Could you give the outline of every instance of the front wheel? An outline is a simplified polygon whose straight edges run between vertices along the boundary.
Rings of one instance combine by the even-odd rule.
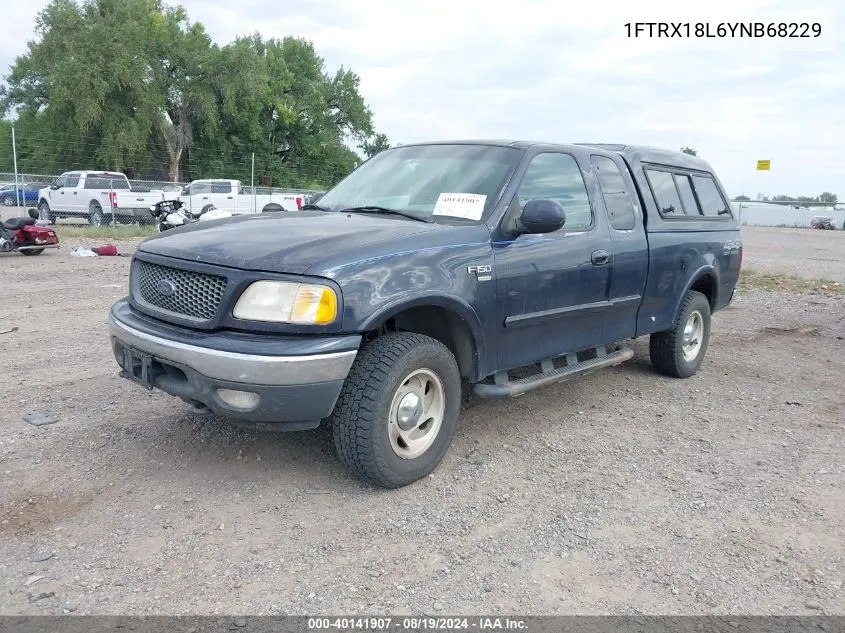
[[[2,198],[2,204],[5,206],[15,206],[17,201],[16,200],[16,199],[10,196],[6,196]]]
[[[38,203],[37,208],[39,217],[39,221],[47,223],[53,224],[55,223],[53,214],[51,214],[50,207],[46,200],[42,200]]]
[[[461,378],[454,356],[443,344],[429,337],[413,333],[388,333],[368,343],[361,349],[341,391],[331,419],[331,428],[337,455],[354,473],[382,487],[395,488],[407,485],[428,475],[436,468],[449,448],[456,429],[461,402]]]
[[[653,367],[660,373],[676,378],[688,378],[698,371],[704,359],[709,342],[711,325],[711,309],[707,297],[698,291],[689,291],[682,302],[680,310],[672,329],[650,335],[650,356]]]

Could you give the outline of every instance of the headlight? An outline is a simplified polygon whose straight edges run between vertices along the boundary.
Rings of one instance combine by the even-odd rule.
[[[337,315],[337,298],[335,292],[329,287],[316,284],[308,284],[264,280],[254,282],[242,293],[233,311],[235,318],[248,320],[300,324],[323,325],[333,322]]]

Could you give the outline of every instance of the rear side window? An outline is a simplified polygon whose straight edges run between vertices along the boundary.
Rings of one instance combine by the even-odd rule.
[[[123,176],[95,175],[87,175],[85,179],[84,188],[87,189],[110,190],[127,190],[130,188],[127,180]]]
[[[213,182],[211,185],[211,193],[231,193],[232,189],[231,183],[227,182]]]
[[[580,168],[572,155],[560,153],[541,153],[534,157],[527,169],[517,194],[520,208],[524,207],[525,203],[532,199],[546,199],[558,201],[565,211],[565,224],[561,231],[580,231],[588,228],[593,224],[592,212],[586,187]]]
[[[703,215],[711,217],[730,216],[730,210],[727,204],[721,195],[713,179],[709,177],[694,175],[692,178],[694,188],[701,206],[701,211]]]
[[[695,216],[700,215],[700,210],[692,189],[689,176],[680,174],[675,174],[674,178],[683,204],[686,215],[691,216]]]
[[[681,217],[684,215],[683,208],[672,174],[665,171],[645,170],[661,215],[676,216]]]
[[[622,174],[616,163],[607,157],[592,155],[591,161],[598,179],[611,226],[617,230],[632,230],[635,225],[635,209],[629,192],[625,185]]]

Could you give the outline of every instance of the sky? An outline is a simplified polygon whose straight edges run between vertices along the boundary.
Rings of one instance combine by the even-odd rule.
[[[830,190],[845,201],[845,3],[841,0],[709,0],[705,3],[655,0],[607,0],[591,3],[530,0],[498,4],[483,0],[242,0],[182,0],[191,20],[202,22],[214,40],[222,45],[241,35],[259,32],[265,37],[299,36],[312,40],[330,73],[342,65],[361,76],[361,92],[374,114],[374,125],[394,143],[465,138],[500,138],[556,142],[605,142],[639,144],[676,149],[689,145],[711,163],[730,196],[763,194],[814,195]],[[34,35],[34,18],[45,0],[6,4],[3,23],[17,27],[0,39],[0,74],[4,74]],[[821,35],[809,38],[781,37],[741,38],[718,37],[720,26],[739,22],[818,24]],[[683,37],[650,37],[647,25],[633,38],[636,23],[674,23]],[[708,25],[712,38],[695,37],[696,24]],[[757,160],[771,160],[771,171],[757,171]]]

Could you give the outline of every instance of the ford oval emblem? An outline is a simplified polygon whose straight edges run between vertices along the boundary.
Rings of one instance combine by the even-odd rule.
[[[157,283],[156,288],[157,292],[161,295],[167,297],[173,295],[175,291],[175,287],[173,283],[166,279],[162,279]]]

